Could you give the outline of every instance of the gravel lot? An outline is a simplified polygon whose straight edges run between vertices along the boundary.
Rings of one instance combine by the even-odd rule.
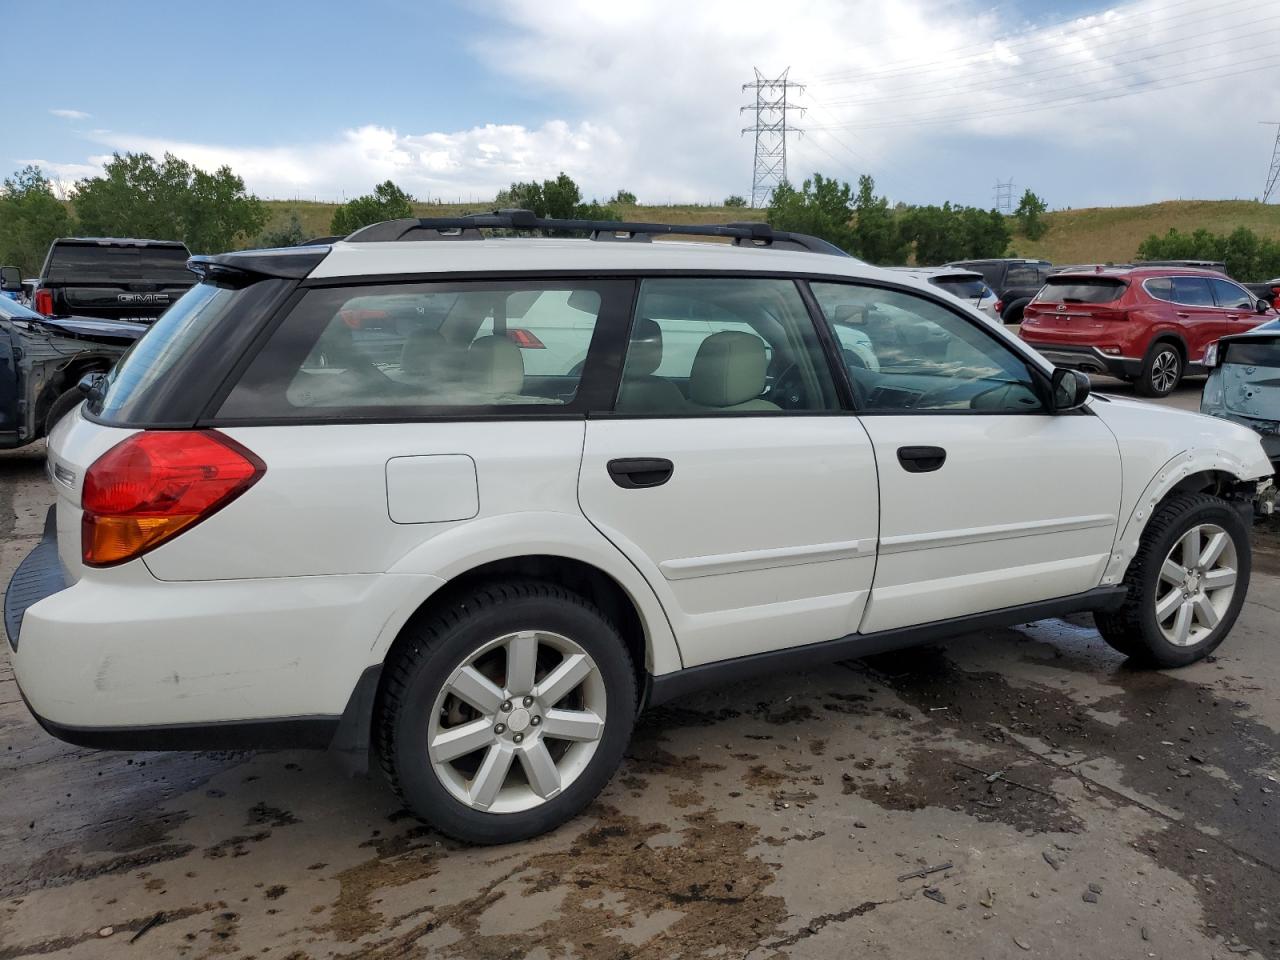
[[[677,702],[644,716],[625,766],[588,815],[548,837],[507,848],[468,849],[438,837],[399,809],[381,782],[341,779],[323,753],[122,754],[79,750],[50,739],[27,716],[4,655],[0,657],[0,960],[35,956],[67,958],[259,956],[307,960],[331,957],[595,958],[746,957],[1280,957],[1280,673],[1274,617],[1280,614],[1280,541],[1273,526],[1260,531],[1258,573],[1241,620],[1215,659],[1178,672],[1135,672],[1101,642],[1087,616],[965,636],[942,645],[776,678]],[[5,580],[38,536],[48,501],[41,448],[0,456],[0,574]],[[1195,408],[1200,384],[1193,382],[1170,402]]]

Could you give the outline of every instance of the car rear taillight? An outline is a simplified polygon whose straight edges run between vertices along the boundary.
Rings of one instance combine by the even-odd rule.
[[[229,437],[213,431],[147,431],[134,434],[106,452],[90,466],[85,476],[82,495],[82,559],[87,566],[104,567],[125,563],[158,546],[216,512],[249,489],[265,472],[265,464],[254,454]]]
[[[507,337],[519,347],[523,349],[545,349],[545,347],[538,337],[528,330],[523,328],[509,328],[507,332]]]
[[[996,314],[1002,314],[1004,309],[1004,305],[1002,299],[997,299],[995,303],[993,308]]]
[[[46,316],[53,316],[54,311],[52,291],[45,289],[40,289],[35,292],[34,299],[34,308],[36,312]]]
[[[1106,322],[1115,321],[1127,321],[1129,318],[1129,311],[1124,308],[1094,308],[1089,311],[1093,319]]]

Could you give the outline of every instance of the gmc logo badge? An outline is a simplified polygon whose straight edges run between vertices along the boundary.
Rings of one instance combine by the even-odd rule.
[[[159,293],[123,293],[117,295],[117,302],[131,304],[168,304],[169,298],[169,294]]]

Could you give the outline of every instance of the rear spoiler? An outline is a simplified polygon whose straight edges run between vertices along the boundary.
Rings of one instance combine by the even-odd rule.
[[[221,254],[192,256],[187,262],[187,267],[203,281],[217,285],[242,286],[268,278],[305,279],[328,254],[331,248],[327,245],[308,246],[241,251]]]

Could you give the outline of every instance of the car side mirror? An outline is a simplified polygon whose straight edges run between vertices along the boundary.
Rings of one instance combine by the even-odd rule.
[[[1255,306],[1256,313],[1261,315],[1271,312],[1271,304],[1265,299],[1257,299]]]
[[[1078,409],[1082,406],[1090,394],[1091,384],[1088,376],[1079,371],[1056,367],[1051,380],[1051,412],[1058,413]]]
[[[0,291],[7,292],[22,292],[22,281],[21,272],[19,268],[15,266],[5,266],[0,268]]]

